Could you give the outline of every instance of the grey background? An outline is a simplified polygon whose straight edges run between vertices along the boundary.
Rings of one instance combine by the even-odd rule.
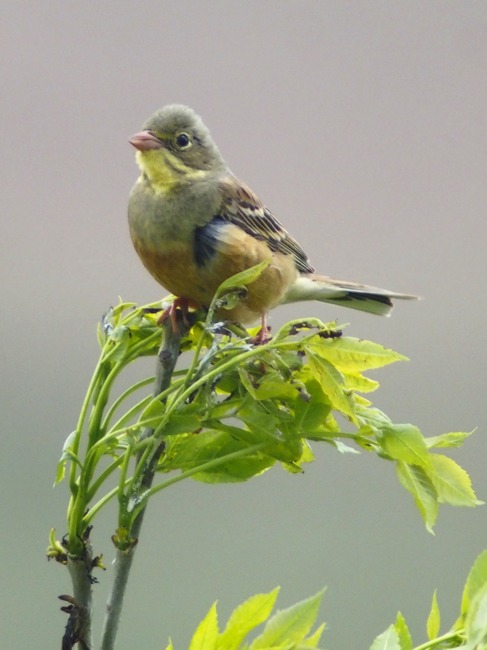
[[[485,225],[487,153],[487,5],[481,1],[340,1],[82,2],[5,2],[0,11],[2,86],[0,113],[2,172],[1,284],[2,450],[1,457],[2,587],[0,599],[2,648],[58,648],[65,615],[58,612],[57,595],[71,591],[66,571],[43,558],[50,526],[64,533],[67,485],[52,489],[55,465],[66,435],[74,428],[81,401],[97,358],[95,327],[100,316],[118,297],[142,303],[158,299],[163,293],[143,269],[131,247],[126,226],[126,199],[137,172],[127,139],[155,109],[169,102],[187,103],[204,117],[231,168],[255,190],[301,242],[319,271],[423,295],[421,304],[400,304],[387,320],[314,303],[276,309],[271,322],[311,315],[351,322],[348,334],[380,341],[412,358],[374,375],[384,384],[374,401],[397,422],[413,421],[427,434],[478,427],[478,432],[454,457],[470,471],[480,499],[487,497],[485,423],[486,312]],[[486,510],[442,508],[434,538],[426,532],[411,500],[397,482],[393,466],[370,456],[343,456],[318,447],[316,462],[298,477],[276,469],[247,484],[215,488],[187,481],[151,502],[127,597],[118,648],[164,648],[169,634],[181,649],[214,599],[218,598],[222,622],[236,604],[253,593],[282,585],[280,606],[286,606],[328,585],[321,617],[329,622],[323,645],[339,650],[367,647],[401,609],[420,644],[433,589],[438,587],[445,631],[457,615],[463,580],[476,555],[486,546]],[[101,610],[110,580],[112,517],[94,530],[95,547],[109,566],[95,590]]]

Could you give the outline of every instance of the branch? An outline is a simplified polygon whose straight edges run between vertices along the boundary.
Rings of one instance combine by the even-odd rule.
[[[91,544],[87,535],[83,542],[83,552],[81,556],[67,556],[67,567],[71,577],[73,588],[73,597],[65,596],[59,597],[71,604],[61,609],[70,615],[64,634],[62,645],[63,650],[70,650],[78,642],[83,650],[92,650],[92,608],[93,600],[92,587],[93,581],[92,577],[93,557]],[[88,534],[92,528],[88,527]]]
[[[102,650],[111,650],[115,649],[115,643],[125,591],[138,539],[146,509],[145,505],[136,517],[127,538],[132,541],[126,549],[118,548],[114,565],[114,580],[111,592],[108,597],[101,646]],[[171,319],[167,318],[163,326],[163,340],[157,356],[156,369],[156,375],[153,394],[155,398],[168,388],[180,353],[180,342],[187,329],[185,324],[178,320],[178,332],[173,332]],[[149,490],[152,484],[158,459],[165,448],[162,441],[157,453],[153,455],[142,473],[141,487],[143,491]],[[145,428],[141,439],[145,439],[153,435],[155,429]],[[141,459],[142,451],[137,458],[138,463]]]

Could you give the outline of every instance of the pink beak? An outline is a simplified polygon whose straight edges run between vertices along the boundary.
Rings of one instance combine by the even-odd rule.
[[[154,150],[162,148],[163,144],[156,136],[149,131],[143,131],[133,135],[129,138],[129,142],[137,149],[142,152],[150,150]]]

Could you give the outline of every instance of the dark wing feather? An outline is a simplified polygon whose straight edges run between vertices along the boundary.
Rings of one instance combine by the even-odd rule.
[[[193,241],[193,250],[194,258],[198,266],[202,267],[208,264],[212,259],[217,251],[218,247],[220,230],[223,227],[227,226],[228,222],[221,216],[217,216],[204,226],[198,227],[194,230]]]
[[[311,265],[307,256],[298,243],[291,237],[280,223],[251,190],[234,177],[230,177],[220,181],[220,189],[223,195],[223,199],[219,216],[238,226],[250,235],[257,239],[265,241],[272,251],[276,251],[293,256],[296,267],[300,272],[311,273],[315,270]]]

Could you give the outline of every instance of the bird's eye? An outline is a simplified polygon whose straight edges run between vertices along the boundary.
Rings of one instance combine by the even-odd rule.
[[[176,139],[176,143],[179,149],[185,149],[189,148],[190,145],[191,147],[191,141],[190,137],[187,133],[183,132],[182,132],[177,135]]]

